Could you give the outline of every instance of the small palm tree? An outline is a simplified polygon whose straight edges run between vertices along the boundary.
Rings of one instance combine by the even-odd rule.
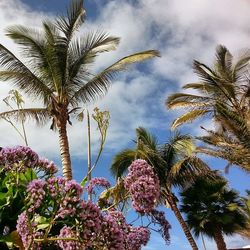
[[[184,108],[189,110],[185,114],[174,120],[172,127],[175,128],[187,122],[191,122],[197,118],[206,116],[214,119],[215,123],[217,127],[216,131],[208,131],[208,136],[198,138],[211,145],[211,147],[198,149],[201,152],[228,160],[230,164],[235,164],[239,166],[244,170],[249,171],[250,159],[250,126],[249,122],[250,114],[249,104],[250,100],[250,95],[249,78],[247,73],[249,65],[250,54],[248,53],[241,57],[233,64],[233,57],[226,47],[222,46],[218,46],[216,53],[216,59],[213,69],[197,61],[194,61],[193,70],[200,77],[200,82],[187,84],[182,87],[185,89],[190,89],[195,90],[198,94],[178,93],[169,96],[166,102],[167,107],[171,109],[178,108]]]
[[[195,178],[195,176],[200,175],[207,174],[209,170],[208,166],[193,154],[195,147],[191,138],[191,137],[177,133],[173,137],[170,142],[160,146],[157,143],[157,139],[145,129],[140,127],[136,131],[137,137],[135,149],[127,149],[117,154],[114,158],[112,163],[111,170],[115,177],[118,178],[125,174],[132,161],[138,158],[146,160],[149,164],[153,166],[155,171],[159,177],[162,191],[161,197],[164,203],[169,205],[179,222],[189,242],[193,249],[198,249],[196,244],[178,208],[177,203],[178,200],[172,191],[173,186],[183,187],[191,183]]]
[[[189,226],[197,237],[201,234],[203,234],[215,240],[218,250],[227,250],[223,235],[230,235],[234,233],[239,229],[245,226],[246,219],[242,211],[243,204],[236,192],[227,188],[227,182],[223,178],[219,177],[213,179],[209,178],[200,177],[196,179],[194,184],[181,193],[182,199],[181,211],[186,213],[187,219],[186,221]]]
[[[11,27],[7,29],[7,36],[21,47],[22,57],[22,61],[5,47],[0,44],[0,65],[2,68],[0,72],[0,80],[9,81],[15,86],[29,95],[43,102],[45,108],[33,109],[22,109],[22,118],[33,117],[38,123],[43,124],[48,118],[52,118],[51,129],[58,129],[63,172],[64,176],[68,179],[72,178],[71,162],[67,134],[67,123],[70,123],[69,117],[76,109],[80,104],[92,101],[106,93],[113,77],[116,73],[125,69],[128,65],[160,55],[157,51],[152,50],[141,52],[125,57],[98,73],[92,73],[90,69],[96,58],[100,53],[115,50],[119,43],[119,38],[111,36],[104,32],[99,31],[95,32],[89,32],[81,37],[75,37],[76,33],[85,21],[85,13],[82,0],[72,0],[66,17],[58,17],[54,22],[44,21],[42,31],[36,30],[19,25]],[[0,117],[19,117],[20,111],[11,111],[2,113]]]

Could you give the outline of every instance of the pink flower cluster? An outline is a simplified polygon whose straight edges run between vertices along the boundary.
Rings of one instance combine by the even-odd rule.
[[[129,172],[125,180],[125,187],[131,195],[132,200],[132,204],[135,210],[140,213],[149,213],[155,206],[159,199],[160,195],[160,185],[158,177],[154,173],[153,168],[144,160],[140,159],[133,161],[129,168]]]
[[[13,170],[19,172],[23,172],[29,168],[33,169],[36,168],[36,169],[44,171],[47,175],[52,175],[57,172],[57,168],[55,164],[52,162],[50,162],[46,159],[39,158],[38,154],[28,147],[20,146],[9,148],[10,147],[2,148],[0,152],[0,170],[4,171],[4,172]]]
[[[94,193],[94,187],[99,186],[106,188],[109,188],[110,187],[110,183],[107,181],[108,180],[102,177],[97,177],[99,178],[95,178],[91,179],[87,187],[86,188],[88,193],[91,194],[89,193]]]

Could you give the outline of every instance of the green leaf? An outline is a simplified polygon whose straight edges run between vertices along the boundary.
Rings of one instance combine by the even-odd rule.
[[[38,224],[37,227],[38,230],[48,228],[50,224],[51,223],[44,223],[42,224]]]
[[[13,240],[10,234],[8,235],[0,236],[0,242],[11,243],[13,243]]]
[[[87,176],[84,178],[83,179],[80,184],[82,188],[83,187],[86,185],[87,181]]]

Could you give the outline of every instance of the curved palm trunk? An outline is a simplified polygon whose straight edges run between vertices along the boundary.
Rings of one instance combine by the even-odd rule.
[[[220,229],[216,229],[214,236],[215,241],[217,245],[217,249],[220,250],[227,250],[226,246],[222,233]]]
[[[65,121],[61,121],[59,127],[58,125],[59,135],[59,139],[60,149],[61,159],[62,165],[63,175],[67,180],[71,180],[72,178],[72,172],[70,155],[69,150],[69,146],[66,127],[67,120]]]
[[[177,206],[176,202],[172,194],[168,194],[166,198],[168,203],[169,203],[170,207],[174,213],[182,228],[186,237],[190,244],[193,250],[198,250],[198,248],[190,231],[179,210]]]

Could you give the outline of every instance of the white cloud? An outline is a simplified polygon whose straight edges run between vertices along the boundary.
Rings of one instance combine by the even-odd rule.
[[[132,68],[128,73],[122,75],[112,86],[107,96],[96,104],[102,108],[109,109],[111,113],[111,124],[109,130],[107,147],[112,150],[118,150],[126,145],[134,136],[134,129],[140,125],[150,128],[163,128],[170,124],[175,114],[165,115],[163,101],[167,93],[174,91],[183,83],[196,80],[191,68],[193,58],[204,60],[208,64],[212,63],[215,46],[220,43],[226,45],[233,51],[248,46],[250,35],[248,21],[248,8],[249,2],[245,0],[236,1],[230,0],[213,1],[207,0],[202,1],[194,0],[187,1],[181,0],[140,0],[136,1],[108,1],[103,5],[99,5],[100,13],[94,21],[85,24],[86,29],[103,29],[114,35],[121,36],[121,43],[117,51],[104,54],[98,58],[95,70],[107,66],[119,58],[128,54],[147,49],[159,49],[162,54],[162,58],[153,60],[142,73],[140,68],[136,69]],[[52,18],[44,13],[31,10],[19,0],[2,1],[0,3],[0,38],[2,43],[16,53],[17,49],[4,34],[4,28],[9,25],[18,23],[28,26],[39,27],[41,22],[44,18]],[[49,124],[44,128],[39,128],[30,122],[27,127],[30,145],[40,153],[49,156],[58,156],[59,145],[53,131],[49,131]],[[83,134],[85,129],[79,122],[74,122],[73,128],[69,127],[69,133],[72,155],[81,156],[82,148],[86,147],[86,138]],[[13,130],[6,135],[2,135],[2,145],[10,145],[20,142]],[[8,89],[7,85],[2,85],[0,99],[6,96]],[[1,122],[0,129],[11,131],[5,123]],[[26,106],[35,105],[34,101],[27,98]],[[1,111],[5,108],[0,105]],[[97,140],[96,133],[93,139]]]
[[[250,240],[242,237],[239,235],[235,235],[231,236],[225,236],[224,238],[226,245],[228,249],[231,248],[229,249],[237,248],[241,248],[249,244],[250,244]],[[205,242],[207,250],[212,250],[216,249],[216,245],[215,242],[206,238]]]

